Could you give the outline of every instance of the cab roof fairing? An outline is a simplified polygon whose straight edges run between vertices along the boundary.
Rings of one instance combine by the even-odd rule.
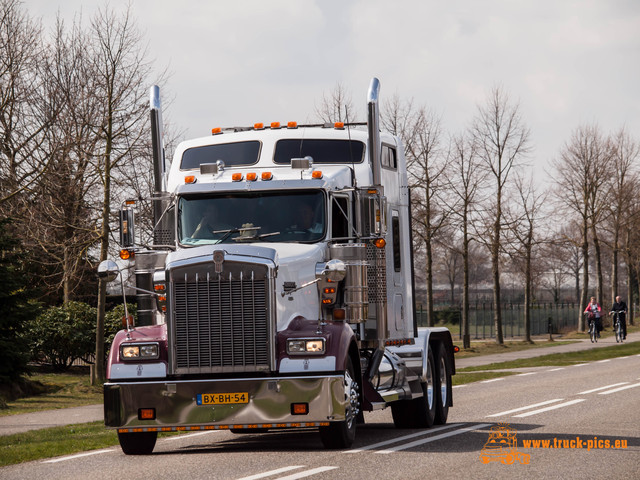
[[[299,176],[301,171],[292,169],[290,165],[276,164],[273,159],[276,141],[284,139],[325,139],[358,141],[364,143],[364,160],[352,164],[347,162],[333,164],[325,163],[313,165],[314,170],[322,170],[323,175],[328,175],[332,169],[348,167],[353,168],[359,185],[371,185],[373,180],[367,145],[367,131],[357,128],[338,130],[330,128],[303,127],[295,129],[267,129],[226,133],[188,140],[180,143],[175,152],[168,177],[168,190],[174,192],[179,186],[184,184],[184,177],[188,175],[195,175],[198,182],[202,182],[198,169],[181,170],[180,166],[183,154],[188,149],[201,146],[250,141],[259,141],[261,145],[258,162],[252,165],[238,166],[225,166],[224,172],[255,171],[259,176],[262,171],[270,171],[274,173],[289,170]],[[399,139],[385,132],[381,132],[381,139],[382,143],[396,146],[400,145]],[[221,177],[215,177],[214,183],[221,182]],[[349,182],[339,187],[351,185],[351,178]]]
[[[352,187],[352,179],[349,167],[323,164],[316,169],[323,173],[322,179],[313,179],[306,170],[293,169],[289,166],[275,166],[269,169],[245,167],[226,170],[220,174],[210,174],[190,173],[196,177],[196,183],[176,185],[175,193],[179,195],[184,194],[219,192],[290,190],[312,189],[333,190]],[[260,176],[261,171],[269,171],[273,173],[273,179],[266,181],[261,180],[247,181],[245,177],[247,172],[255,172]],[[231,175],[238,172],[243,172],[243,181],[232,181]]]

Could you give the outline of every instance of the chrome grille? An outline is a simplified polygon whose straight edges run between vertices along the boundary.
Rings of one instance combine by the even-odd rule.
[[[265,266],[241,264],[229,267],[230,263],[225,263],[225,270],[222,274],[214,273],[212,265],[187,267],[172,271],[170,276],[173,311],[172,331],[173,335],[175,373],[248,372],[268,370],[269,366],[268,272]]]

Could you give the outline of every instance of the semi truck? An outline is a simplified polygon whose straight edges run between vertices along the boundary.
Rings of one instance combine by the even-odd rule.
[[[316,428],[325,448],[349,448],[354,441],[357,425],[365,422],[364,412],[390,408],[396,428],[424,428],[446,423],[452,400],[451,378],[455,373],[454,350],[451,334],[445,327],[417,327],[410,193],[405,158],[400,138],[380,131],[379,80],[373,77],[367,93],[367,122],[319,124],[258,123],[248,127],[214,128],[210,136],[180,143],[167,169],[162,141],[162,116],[159,89],[152,86],[150,110],[154,165],[153,240],[149,246],[136,243],[134,202],[123,201],[120,213],[121,256],[133,263],[138,319],[125,315],[126,327],[116,335],[108,355],[104,388],[105,425],[116,430],[124,454],[151,454],[159,432],[227,429],[235,433],[264,432],[281,429]],[[97,275],[111,282],[119,276],[125,294],[124,274],[112,259],[99,265]]]

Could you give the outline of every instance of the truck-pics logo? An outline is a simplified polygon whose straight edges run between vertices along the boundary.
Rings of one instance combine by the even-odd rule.
[[[489,437],[482,449],[480,455],[480,459],[482,463],[487,464],[493,461],[498,461],[504,464],[509,465],[517,461],[522,464],[530,464],[530,455],[517,451],[517,431],[505,423],[501,423],[491,427]]]

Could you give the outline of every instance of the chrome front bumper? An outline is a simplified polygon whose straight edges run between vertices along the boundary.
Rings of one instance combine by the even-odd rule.
[[[104,383],[104,407],[105,425],[127,431],[148,431],[191,430],[227,428],[268,428],[325,425],[329,422],[344,420],[348,400],[345,390],[343,375],[274,378],[261,378],[218,380],[204,380]],[[198,394],[227,394],[245,392],[250,396],[247,404],[197,405]],[[308,403],[308,415],[292,415],[292,403]],[[155,409],[155,420],[143,420],[139,418],[140,409]]]

